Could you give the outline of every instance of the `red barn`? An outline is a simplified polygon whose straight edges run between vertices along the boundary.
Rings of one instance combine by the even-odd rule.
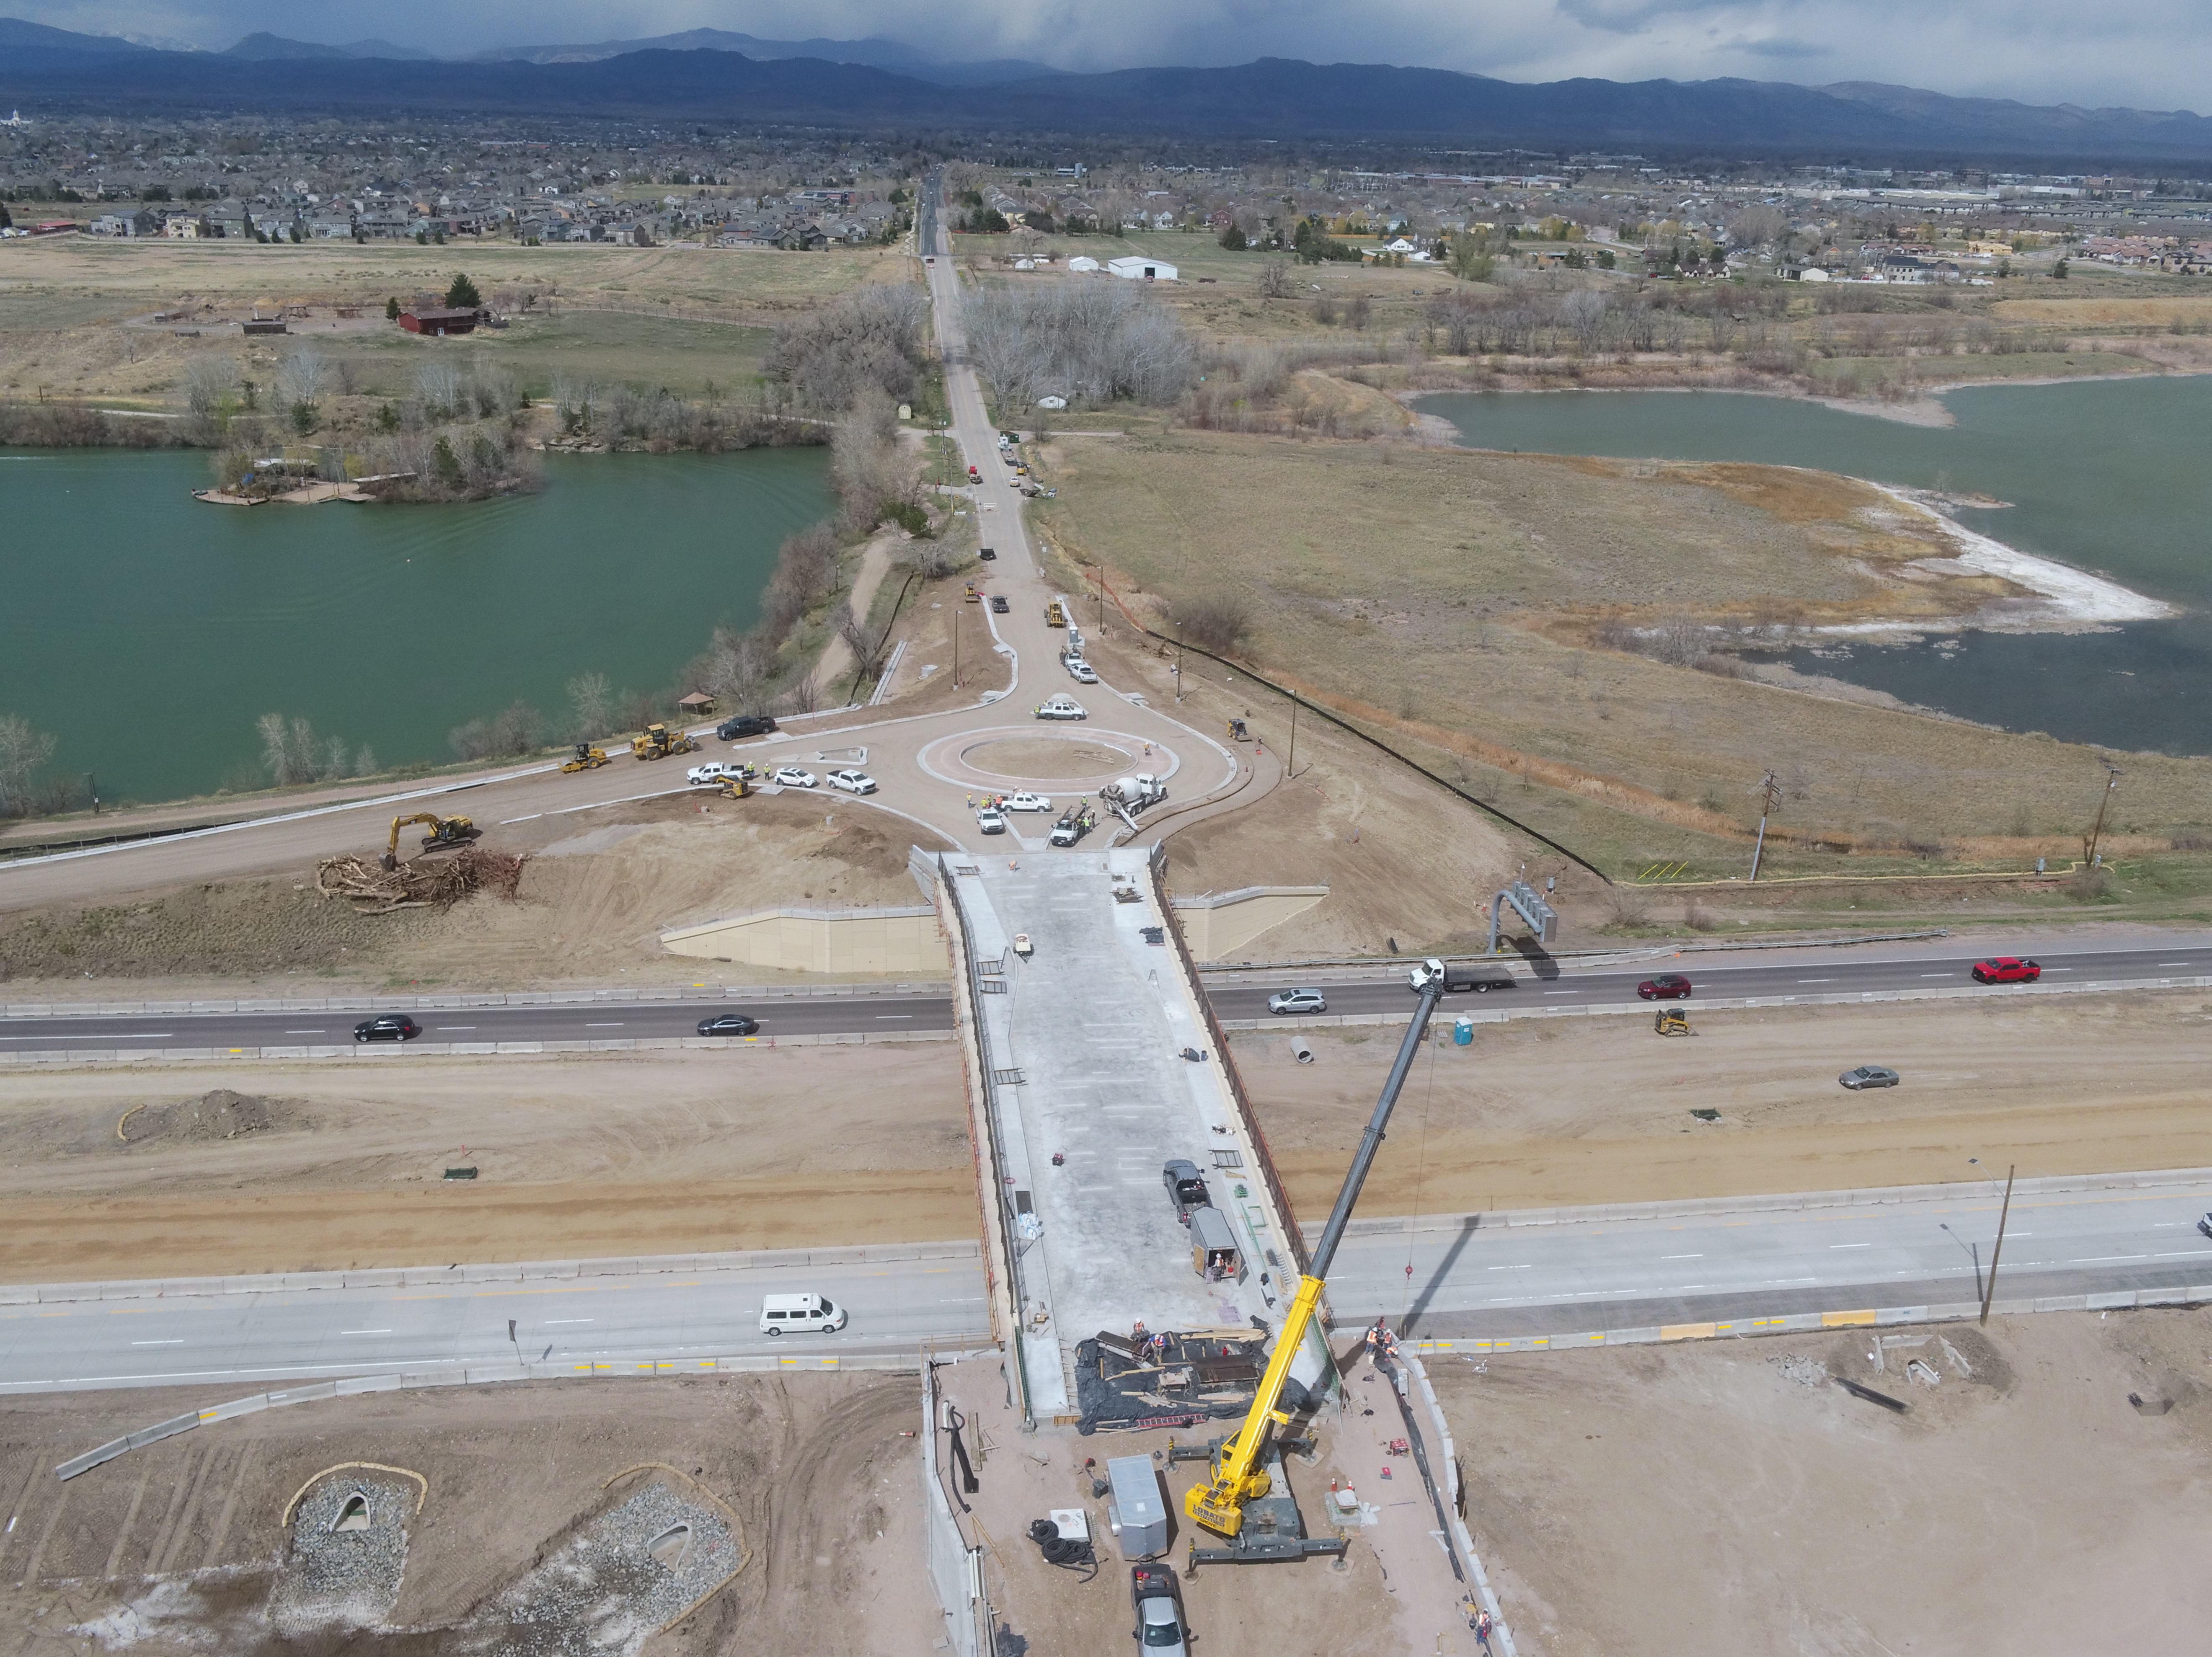
[[[403,312],[398,321],[404,330],[421,334],[441,337],[471,333],[480,320],[481,312],[472,309],[422,307]]]

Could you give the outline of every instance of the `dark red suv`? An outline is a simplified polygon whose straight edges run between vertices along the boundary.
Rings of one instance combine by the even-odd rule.
[[[1689,998],[1692,992],[1692,982],[1686,976],[1677,974],[1662,974],[1638,984],[1637,992],[1640,998],[1648,1000]]]
[[[2034,982],[2039,978],[2041,968],[2034,960],[2009,956],[1999,956],[1979,962],[1972,969],[1972,976],[1982,984],[2026,982]]]

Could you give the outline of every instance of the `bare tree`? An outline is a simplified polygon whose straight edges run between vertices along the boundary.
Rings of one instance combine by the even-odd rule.
[[[294,347],[280,364],[275,378],[275,390],[282,408],[290,410],[304,404],[312,410],[319,404],[331,375],[329,359],[314,345],[304,342]]]
[[[1175,605],[1174,617],[1183,637],[1199,647],[1218,653],[1232,649],[1248,634],[1253,621],[1249,604],[1242,595],[1228,592],[1203,595]]]
[[[874,385],[860,386],[844,420],[839,423],[832,440],[832,478],[842,501],[847,527],[857,535],[873,528],[891,508],[912,502],[920,480],[918,458],[899,444],[895,412],[885,393]]]
[[[872,682],[880,677],[887,650],[888,640],[876,638],[865,619],[855,615],[848,604],[841,603],[832,616],[833,629],[848,647],[858,681]]]
[[[613,689],[610,680],[604,673],[590,672],[571,677],[567,685],[574,721],[574,739],[581,742],[605,734],[610,729],[613,706]]]
[[[23,715],[0,713],[0,816],[24,815],[29,811],[38,773],[52,759],[58,740],[52,733],[38,731]]]
[[[979,371],[1000,409],[1028,409],[1045,394],[1096,404],[1125,397],[1158,407],[1181,396],[1193,377],[1194,354],[1186,333],[1168,309],[1127,283],[1071,281],[982,290],[966,302],[968,332]]]
[[[260,716],[256,725],[263,747],[263,756],[276,783],[282,787],[313,782],[321,775],[325,752],[307,718],[271,713]]]
[[[434,419],[451,416],[460,399],[460,374],[454,365],[444,360],[430,360],[417,365],[415,376],[416,395]]]
[[[1255,279],[1260,297],[1264,300],[1288,298],[1292,291],[1288,264],[1283,260],[1268,260],[1261,265]]]
[[[800,403],[818,410],[836,413],[850,406],[860,386],[871,384],[891,399],[909,396],[926,350],[928,300],[920,287],[878,284],[849,294],[803,320],[781,329],[763,367],[769,376],[788,384]]]

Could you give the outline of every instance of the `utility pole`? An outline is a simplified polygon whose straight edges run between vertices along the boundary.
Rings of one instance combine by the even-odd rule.
[[[1762,810],[1750,877],[1752,882],[1756,882],[1763,853],[1763,845],[1769,816],[1779,802],[1782,791],[1775,774],[1771,770],[1765,775],[1761,786]]]
[[[2099,762],[2108,772],[2107,788],[2100,798],[2100,807],[2093,828],[2084,842],[2084,861],[2094,866],[2097,859],[2099,845],[2112,793],[2116,791],[2122,773],[2108,761],[2100,757]]]
[[[1997,1235],[1980,1313],[1979,1324],[1984,1327],[1988,1321],[1993,1300],[2002,1242],[2008,1216],[2009,1201],[2012,1192],[2016,1165],[2008,1165],[2008,1177]]]
[[[1294,690],[1291,694],[1292,707],[1288,762],[1286,768],[1286,777],[1294,778],[1296,774],[1295,761],[1295,748],[1299,699]]]
[[[954,689],[957,689],[960,683],[959,662],[959,628],[958,625],[961,611],[956,607],[952,611],[952,640],[953,646],[952,682]]]

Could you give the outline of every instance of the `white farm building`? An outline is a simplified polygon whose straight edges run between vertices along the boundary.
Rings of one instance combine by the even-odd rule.
[[[1163,260],[1133,256],[1126,256],[1108,261],[1106,267],[1112,275],[1127,279],[1170,282],[1177,280],[1176,267]]]

